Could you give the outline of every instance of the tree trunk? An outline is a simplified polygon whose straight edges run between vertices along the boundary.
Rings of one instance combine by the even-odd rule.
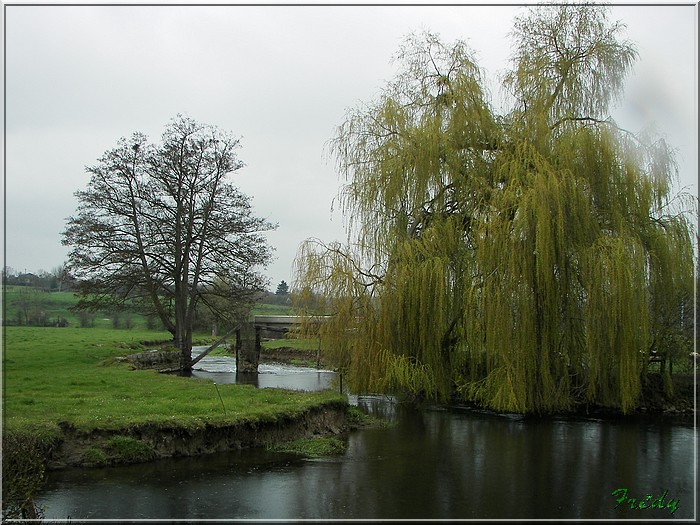
[[[178,310],[180,309],[176,307],[176,322],[174,338],[174,346],[180,350],[180,368],[182,372],[190,369],[192,342],[192,333],[191,329],[187,327],[184,317]]]
[[[174,310],[175,332],[174,336],[176,348],[180,349],[180,371],[187,371],[191,369],[192,328],[191,327],[190,317],[188,314],[189,307],[188,294],[188,286],[185,278],[175,281],[175,301]]]

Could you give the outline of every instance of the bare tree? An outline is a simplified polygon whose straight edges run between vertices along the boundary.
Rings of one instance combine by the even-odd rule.
[[[64,283],[68,280],[69,277],[67,267],[65,263],[60,265],[53,268],[50,273],[50,277],[55,283],[55,288],[58,292],[62,291]]]
[[[200,124],[179,114],[164,131],[161,145],[151,145],[143,134],[136,133],[129,139],[121,139],[115,148],[106,152],[94,166],[86,168],[92,177],[86,190],[76,192],[79,202],[76,216],[69,217],[62,244],[71,246],[68,267],[78,280],[81,298],[78,308],[119,307],[130,301],[141,306],[145,314],[156,315],[173,337],[175,346],[181,350],[181,369],[190,367],[193,319],[198,306],[211,307],[219,318],[229,321],[242,302],[250,301],[268,283],[255,269],[269,264],[272,250],[263,234],[277,226],[253,215],[249,198],[226,178],[243,166],[236,153],[240,141],[212,126]]]

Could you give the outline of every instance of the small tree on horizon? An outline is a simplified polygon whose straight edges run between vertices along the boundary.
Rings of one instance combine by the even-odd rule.
[[[283,280],[278,284],[275,294],[279,296],[285,296],[289,294],[289,287],[287,283]]]

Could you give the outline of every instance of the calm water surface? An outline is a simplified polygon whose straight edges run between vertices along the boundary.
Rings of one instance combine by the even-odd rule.
[[[172,458],[146,464],[99,469],[73,469],[51,473],[45,489],[37,503],[44,506],[46,519],[290,519],[517,519],[694,519],[695,511],[696,434],[694,427],[640,420],[633,421],[585,419],[536,419],[499,415],[459,407],[412,410],[386,398],[350,396],[351,401],[369,413],[379,414],[396,422],[390,429],[357,431],[344,437],[348,446],[345,455],[317,460],[300,460],[290,456],[258,450],[246,450],[188,458]],[[331,386],[333,373],[275,365],[258,377],[258,387],[275,386],[274,377],[286,388],[316,389]],[[677,509],[631,509],[629,503],[619,504],[612,491],[626,487],[628,497],[657,499],[665,493],[664,504],[679,500]],[[199,372],[220,382],[234,382],[235,371],[212,372],[205,363]]]

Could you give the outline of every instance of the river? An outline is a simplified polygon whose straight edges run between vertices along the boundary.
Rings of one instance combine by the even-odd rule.
[[[694,519],[696,511],[696,430],[691,425],[673,424],[656,419],[526,418],[516,415],[501,415],[460,406],[413,409],[379,396],[350,396],[350,401],[369,413],[391,419],[395,424],[386,429],[366,429],[346,435],[347,451],[341,456],[310,460],[255,449],[229,452],[189,458],[172,458],[145,464],[96,469],[73,469],[51,472],[37,503],[44,508],[46,519],[186,520],[269,519],[291,520],[312,519]],[[255,385],[313,390],[332,386],[333,372],[263,363]],[[229,357],[206,356],[192,375],[211,378],[220,383],[236,381],[235,365]],[[645,501],[648,508],[631,508],[630,498]]]

